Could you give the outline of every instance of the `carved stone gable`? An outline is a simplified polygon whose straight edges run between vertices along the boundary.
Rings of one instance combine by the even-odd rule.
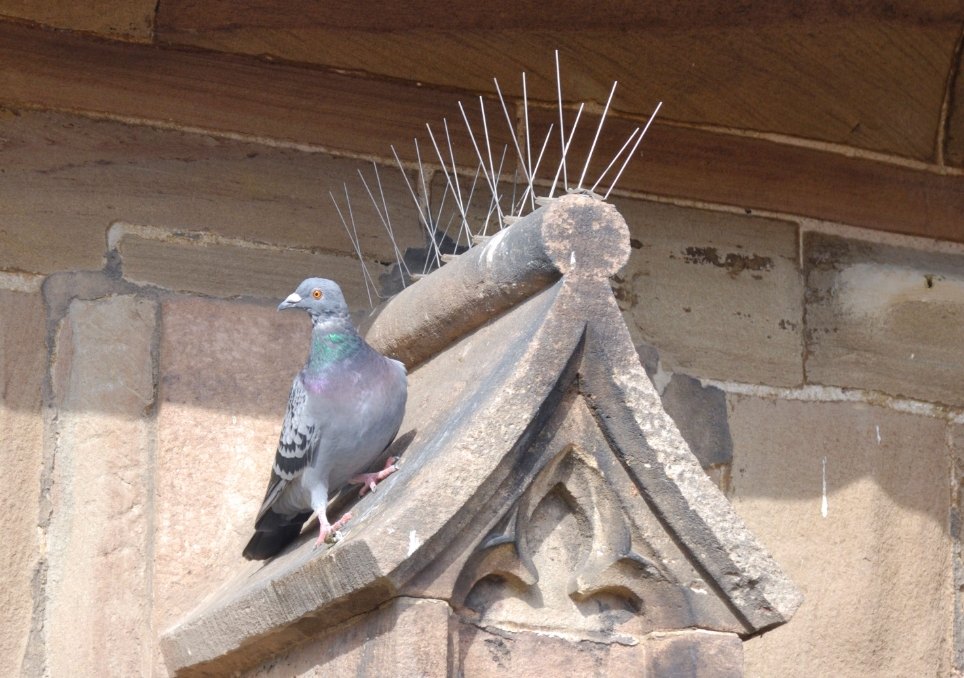
[[[352,492],[335,498],[330,514],[355,501],[342,542],[316,550],[309,525],[303,539],[266,564],[251,564],[162,638],[166,662],[181,676],[289,676],[308,666],[333,675],[541,676],[549,664],[558,675],[642,674],[654,678],[736,678],[742,675],[742,638],[788,621],[802,600],[799,592],[748,531],[693,456],[643,370],[608,284],[630,250],[626,225],[614,208],[590,197],[573,195],[553,201],[425,278],[380,307],[364,329],[371,345],[410,367],[409,403],[398,440],[386,454],[400,455],[399,471],[359,501]],[[364,637],[365,653],[383,656],[375,668],[347,650]]]
[[[747,631],[691,560],[665,529],[620,464],[595,422],[584,398],[572,391],[560,406],[548,428],[552,433],[536,443],[553,456],[494,528],[481,539],[463,568],[450,599],[460,616],[483,627],[511,630],[531,629],[602,641],[634,644],[634,638],[659,629],[708,628],[739,633]]]

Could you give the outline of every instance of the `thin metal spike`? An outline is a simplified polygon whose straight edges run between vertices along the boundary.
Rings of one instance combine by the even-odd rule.
[[[635,153],[646,132],[663,104],[659,102],[639,136],[633,147],[632,151],[628,154],[619,172],[604,196],[603,199],[608,199],[609,195],[615,186],[624,170]]]
[[[406,184],[415,203],[420,218],[428,230],[430,227],[428,221],[423,213],[421,204],[417,196],[408,179],[407,175],[396,151],[393,145],[390,147],[392,151]]]
[[[518,174],[519,174],[518,170],[514,170],[513,186],[512,199],[510,213],[511,215],[515,216],[516,200],[517,194]],[[521,215],[521,208],[520,213]]]
[[[447,119],[443,119],[443,123],[445,130],[447,143],[451,162],[453,170],[453,177],[456,191],[463,209],[462,223],[460,226],[460,236],[463,229],[468,233],[467,238],[469,238],[471,233],[468,221],[468,213],[470,208],[471,198],[471,191],[468,203],[463,200],[459,183],[451,137],[447,123]],[[476,180],[478,175],[478,169],[476,175]]]
[[[447,225],[442,237],[443,242],[446,237],[450,227],[456,215],[457,214],[453,213]],[[456,241],[456,251],[458,248],[458,241]],[[444,257],[449,256],[453,255],[442,255],[444,259]]]
[[[558,104],[560,124],[560,137],[562,157],[562,163],[561,167],[563,172],[564,187],[568,189],[567,177],[565,173],[565,158],[567,146],[564,129],[562,96],[561,85],[561,79],[559,55],[558,50],[555,50],[555,61],[557,81]],[[553,191],[554,192],[555,183],[554,182]],[[553,195],[550,192],[550,197]]]
[[[560,172],[565,173],[566,155],[570,144],[573,138],[585,104],[581,104],[577,112],[577,115],[570,133],[568,141],[565,144],[563,148],[563,154],[555,176],[549,196],[549,197],[553,197],[559,178]],[[569,189],[564,185],[564,190],[566,191]]]
[[[471,139],[478,158],[481,165],[483,173],[489,186],[491,192],[493,196],[497,194],[497,189],[493,182],[493,178],[489,176],[489,172],[485,166],[485,162],[482,155],[468,120],[467,115],[461,102],[459,102],[459,107]]]
[[[553,131],[554,125],[550,124],[534,169],[533,178],[535,179],[536,174],[540,165],[545,151]],[[531,192],[524,193],[522,199],[523,203],[528,195],[532,204],[533,211],[536,207],[535,202],[535,189],[533,184],[533,188]]]
[[[484,100],[481,95],[479,99],[485,139],[490,166],[493,176],[493,194],[497,203],[497,217],[500,231],[503,226],[502,220],[503,214],[498,195],[498,184],[501,179],[502,166],[500,162],[500,169],[498,174],[496,174],[491,150],[491,146],[484,106]]]
[[[497,195],[495,198],[498,204],[500,217],[499,221],[499,225],[500,231],[504,226],[504,214],[501,209],[501,195]],[[507,153],[508,145],[505,145],[500,163],[498,176],[501,178],[505,160]]]
[[[404,276],[404,266],[400,252],[395,241],[390,221],[387,217],[387,204],[385,214],[383,215],[373,194],[360,168],[357,171],[382,223],[388,233],[399,268],[399,271],[402,277],[402,282],[403,288],[405,287]],[[377,165],[373,164],[375,169],[376,179],[378,179]],[[379,188],[381,188],[380,183],[379,179]],[[382,196],[384,201],[384,194]]]
[[[618,82],[614,81],[609,97],[599,122],[593,142],[587,155],[580,179],[577,186],[577,190],[582,188],[582,184],[589,166],[594,150],[602,129]]]
[[[542,160],[553,130],[554,124],[550,123],[548,130],[541,149],[533,171],[533,180],[537,176],[538,170],[541,165]],[[534,197],[533,200],[533,210],[534,208]],[[533,188],[533,197],[535,191]]]
[[[423,194],[423,199],[427,216],[431,219],[431,213],[429,203],[429,192],[425,180],[423,164],[422,163],[417,138],[415,138],[414,141],[419,169],[419,173]]]
[[[531,209],[535,209],[533,184],[535,177],[533,172],[531,148],[528,109],[526,75],[523,71],[522,77],[524,112],[524,123],[526,140],[527,160],[527,170],[529,178],[529,192],[531,204]]]
[[[528,169],[526,165],[526,159],[523,155],[517,139],[517,132],[511,121],[502,93],[496,78],[493,78],[497,91],[506,119],[512,140],[522,166],[523,172],[527,181],[531,186],[531,179],[528,174]],[[512,210],[514,214],[514,204]]]
[[[411,273],[394,237],[393,228],[391,224],[389,212],[379,173],[377,164],[373,162],[373,167],[383,206],[385,216],[389,229],[389,233],[398,261],[399,259],[400,269],[403,268],[410,275]],[[402,275],[402,284],[404,290],[405,284],[404,275]]]
[[[441,200],[437,217],[433,222],[433,228],[431,232],[431,236],[435,252],[436,268],[441,267],[443,254],[440,251],[437,235],[438,229],[438,225],[447,195],[449,191],[448,184],[445,189]],[[428,256],[423,267],[423,272],[427,271],[428,263]]]
[[[466,209],[467,213],[471,208],[471,204],[474,197],[474,193],[478,182],[479,175],[482,170],[481,164],[477,169],[470,188]],[[470,249],[471,248],[473,235],[471,232],[470,226],[468,222],[465,222],[465,228]]]
[[[611,168],[613,167],[624,151],[634,139],[636,134],[641,130],[637,127],[631,134],[629,137],[612,159],[608,165],[590,189],[591,192],[595,192],[596,188]]]
[[[371,284],[372,290],[377,298],[383,298],[378,293],[378,287],[368,269],[363,257],[360,245],[360,238],[357,232],[356,223],[353,217],[353,212],[350,201],[350,198],[346,183],[342,183],[345,191],[347,206],[351,223],[355,238],[356,248],[363,270],[365,276]],[[372,296],[369,295],[370,301]]]
[[[331,191],[329,191],[329,194],[337,211],[354,249],[359,258],[363,273],[363,279],[366,289],[366,293],[369,299],[370,305],[373,309],[373,303],[369,289],[364,263],[362,258],[360,255],[360,249],[354,238],[342,213]],[[346,196],[347,194],[347,186],[346,188]]]
[[[430,126],[426,122],[426,126],[445,175],[448,189],[452,191],[456,203],[456,207],[464,223],[466,219],[466,213],[460,192],[458,188],[457,172],[455,168],[453,155],[453,173],[455,181],[455,185],[453,185],[453,177],[450,177],[449,172]]]
[[[431,216],[423,213],[422,205],[417,196],[408,179],[407,175],[396,151],[392,144],[391,149],[408,188],[418,211],[419,216],[425,227],[427,232],[431,238],[434,245],[434,236],[432,232]]]
[[[447,119],[443,119],[443,124],[445,129],[447,142],[450,158],[452,165],[453,175],[456,191],[460,197],[461,193],[458,181],[458,175],[450,133],[447,123]]]

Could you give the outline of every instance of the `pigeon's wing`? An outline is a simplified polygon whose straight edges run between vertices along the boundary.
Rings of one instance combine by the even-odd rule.
[[[312,462],[317,448],[320,427],[308,414],[308,394],[299,375],[295,378],[290,394],[284,421],[270,479],[263,504],[256,520],[256,526],[275,502],[289,482],[300,476]]]

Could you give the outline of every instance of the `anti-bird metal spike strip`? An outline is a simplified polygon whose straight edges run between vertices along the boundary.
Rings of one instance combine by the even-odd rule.
[[[550,124],[537,158],[533,160],[526,73],[522,73],[522,131],[512,120],[507,103],[497,79],[493,80],[518,160],[517,167],[512,173],[513,189],[508,211],[503,208],[499,186],[502,181],[508,145],[503,150],[498,169],[495,164],[484,99],[479,97],[484,147],[474,133],[464,106],[459,101],[459,108],[478,162],[467,197],[459,180],[459,175],[468,172],[457,164],[447,118],[443,119],[446,141],[444,150],[428,122],[426,127],[446,182],[436,215],[429,204],[430,190],[417,139],[415,145],[420,192],[415,190],[394,147],[391,150],[431,242],[421,275],[411,273],[395,238],[377,165],[373,163],[381,206],[360,169],[359,175],[381,221],[388,232],[404,286],[406,273],[412,279],[421,278],[428,270],[433,260],[436,267],[444,263],[438,235],[446,198],[451,193],[455,208],[441,236],[443,244],[455,218],[459,217],[459,227],[453,243],[457,252],[464,236],[468,248],[488,237],[489,224],[494,215],[500,229],[524,215],[527,202],[529,211],[536,210],[537,177],[556,123]],[[559,51],[555,50],[556,95],[559,117],[559,134],[561,154],[547,197],[554,198],[561,178],[561,192],[588,191],[593,194],[617,163],[622,162],[602,199],[607,200],[663,104],[658,104],[642,129],[636,127],[588,190],[583,188],[590,165],[615,94],[617,83],[613,83],[577,184],[573,189],[568,183],[568,153],[586,103],[579,105],[571,128],[566,131]],[[483,175],[490,195],[485,221],[476,233],[472,232],[470,216],[479,174]],[[332,194],[333,202],[360,261],[370,302],[373,298],[368,285],[377,288],[363,258],[355,225],[349,198],[348,207],[351,230]],[[518,194],[519,171],[523,174],[522,195]],[[518,135],[525,132],[524,152]]]

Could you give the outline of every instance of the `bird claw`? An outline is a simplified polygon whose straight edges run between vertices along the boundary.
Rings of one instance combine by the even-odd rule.
[[[326,522],[319,527],[319,537],[315,544],[315,549],[324,543],[329,545],[333,545],[339,542],[343,537],[340,531],[352,518],[352,513],[346,513],[341,519],[330,525]]]
[[[349,484],[362,484],[359,494],[362,498],[368,491],[375,492],[377,483],[398,470],[398,468],[395,464],[399,458],[390,456],[386,461],[385,467],[381,471],[370,473],[360,474],[350,479]]]

